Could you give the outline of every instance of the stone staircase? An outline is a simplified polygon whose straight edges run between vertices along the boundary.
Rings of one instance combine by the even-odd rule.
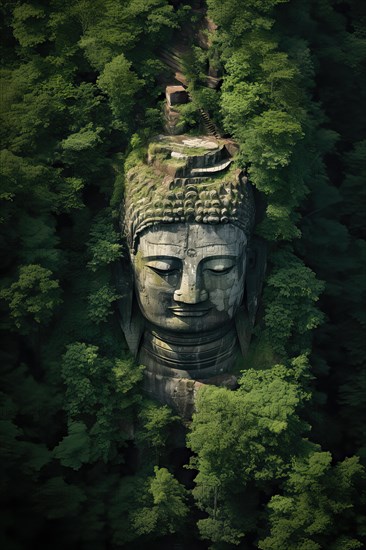
[[[217,138],[221,138],[218,130],[216,126],[209,117],[208,113],[203,109],[201,107],[199,111],[200,112],[201,118],[208,135],[211,135]]]
[[[160,50],[159,55],[160,59],[175,73],[175,79],[180,82],[186,89],[188,85],[188,81],[184,73],[185,70],[183,58],[189,51],[187,47],[182,46],[169,49],[164,48]],[[199,108],[199,112],[204,128],[208,135],[220,138],[220,134],[218,129],[214,123],[213,123],[208,114],[203,108]],[[164,115],[166,122],[166,129],[172,128],[170,133],[174,133],[174,128],[177,123],[177,117],[175,112],[168,108],[164,110]],[[191,101],[193,99],[187,89]]]

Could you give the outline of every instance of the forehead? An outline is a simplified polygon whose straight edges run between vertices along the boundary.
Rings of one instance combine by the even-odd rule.
[[[224,255],[239,255],[247,241],[245,234],[241,229],[231,224],[219,225],[191,224],[170,224],[153,226],[142,235],[140,239],[139,250],[143,256],[167,256],[184,257],[188,251],[194,250],[199,256]]]

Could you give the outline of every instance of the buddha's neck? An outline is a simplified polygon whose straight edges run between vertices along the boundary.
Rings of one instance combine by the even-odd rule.
[[[237,335],[233,322],[225,327],[217,330],[199,334],[172,334],[153,325],[147,325],[144,334],[138,360],[156,374],[160,374],[164,376],[179,378],[187,378],[202,380],[225,373],[233,366],[238,352],[238,344]]]

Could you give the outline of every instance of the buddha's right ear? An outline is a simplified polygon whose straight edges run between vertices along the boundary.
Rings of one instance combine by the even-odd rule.
[[[134,284],[132,267],[130,261],[123,258],[116,263],[116,286],[121,298],[117,301],[118,307],[120,325],[125,336],[127,344],[131,353],[136,357],[138,353],[144,326],[144,321],[137,303],[134,290]]]

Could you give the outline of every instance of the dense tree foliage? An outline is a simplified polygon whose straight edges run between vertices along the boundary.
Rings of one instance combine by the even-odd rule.
[[[24,548],[171,548],[177,540],[188,547],[292,550],[363,548],[366,528],[362,512],[365,506],[365,312],[365,137],[362,111],[364,102],[365,6],[358,0],[209,0],[205,3],[161,0],[27,0],[3,1],[1,136],[1,272],[0,305],[2,312],[1,433],[2,547],[16,550]],[[143,369],[129,357],[115,310],[120,293],[115,283],[114,262],[124,253],[117,222],[125,169],[153,132],[161,131],[160,101],[164,83],[172,76],[160,57],[161,47],[175,43],[183,29],[196,29],[206,13],[219,27],[206,32],[208,48],[195,41],[187,70],[193,103],[184,116],[196,125],[198,106],[207,110],[224,133],[233,136],[240,146],[238,162],[265,199],[264,214],[256,231],[268,241],[268,268],[259,319],[236,392],[210,386],[199,392],[194,419],[186,428],[170,409],[147,399],[141,389]],[[222,87],[215,91],[203,85],[207,63],[222,75]],[[189,470],[181,468],[189,448],[192,453]]]

